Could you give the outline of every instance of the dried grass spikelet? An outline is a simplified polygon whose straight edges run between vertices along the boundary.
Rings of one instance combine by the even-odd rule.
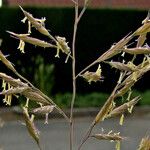
[[[0,49],[0,60],[1,60],[4,65],[5,63],[5,66],[14,72],[16,72],[16,71],[12,64],[11,63],[4,55],[1,51]]]
[[[139,146],[138,150],[150,150],[150,140],[149,136],[143,138],[142,139]]]
[[[134,73],[130,73],[132,74],[130,75],[119,85],[118,90],[115,95],[117,97],[122,96],[127,92],[128,92],[131,87],[141,78],[144,74],[150,70],[150,65],[149,63],[147,64],[143,67],[139,69],[138,70],[133,72]]]
[[[60,50],[64,53],[68,55],[69,54],[71,53],[70,48],[68,45],[68,42],[66,42],[66,38],[64,37],[56,36],[57,43],[56,41],[57,48],[57,52],[55,56],[56,57],[60,58],[59,57],[59,54]]]
[[[122,106],[118,106],[118,107],[113,109],[108,116],[108,117],[112,117],[117,116],[124,113],[126,110],[127,112],[130,107],[131,109],[131,107],[136,105],[141,98],[139,97],[141,96],[138,96],[134,98],[130,101],[121,105]]]
[[[135,37],[137,35],[148,34],[146,33],[150,32],[150,22],[146,22],[148,23],[144,23],[141,27],[137,29],[134,33]]]
[[[42,149],[40,147],[39,136],[39,132],[36,128],[34,122],[34,116],[32,115],[31,119],[28,113],[28,109],[24,107],[23,108],[23,112],[26,125],[27,128],[30,135],[36,142],[40,149]]]
[[[129,54],[135,55],[142,54],[150,54],[150,48],[146,46],[144,47],[139,47],[131,48],[127,48],[123,49],[123,51]]]
[[[3,73],[0,73],[0,78],[2,78],[5,82],[10,84],[13,88],[13,89],[8,90],[4,92],[4,90],[1,94],[7,95],[8,92],[10,94],[12,91],[12,94],[16,94],[14,93],[18,94],[18,93],[30,99],[31,100],[36,101],[34,102],[39,102],[43,104],[47,104],[47,105],[51,103],[45,99],[38,90],[34,89],[31,87],[30,87],[25,83],[24,83],[18,79],[15,79]]]
[[[105,61],[105,63],[106,63],[113,67],[122,71],[127,71],[132,72],[136,70],[137,70],[135,64],[134,66],[133,62],[131,66],[131,62],[130,62],[126,64],[118,62],[116,62],[110,61],[112,62]]]
[[[103,134],[95,134],[90,137],[93,137],[99,140],[103,140],[116,141],[120,141],[126,138],[123,137],[119,135],[121,134],[119,133],[111,133],[105,134],[101,133]]]
[[[134,37],[131,35],[127,36],[129,35],[126,36],[117,43],[111,46],[111,48],[103,54],[97,59],[97,62],[101,62],[111,58],[116,55],[120,53],[122,50],[121,49]]]
[[[11,88],[7,90],[5,90],[1,92],[0,91],[0,95],[4,95],[17,94],[21,94],[25,91],[29,89],[29,87],[27,86],[25,87],[21,87]]]
[[[130,90],[132,86],[136,83],[137,79],[137,78],[134,79],[132,78],[127,82],[119,89],[118,90],[115,95],[115,97],[119,97],[122,96]],[[121,86],[121,85],[120,84],[120,86]]]
[[[137,46],[135,47],[142,47],[144,44],[146,40],[146,35],[148,34],[143,34],[139,36],[137,40]]]
[[[90,85],[92,81],[94,82],[101,81],[102,78],[103,80],[102,74],[101,76],[102,73],[101,66],[99,65],[96,71],[97,72],[91,72],[87,71],[83,74],[80,76],[87,80]]]
[[[139,35],[146,34],[149,32],[150,32],[150,13],[149,11],[147,16],[142,22],[143,25],[134,32],[135,35]]]
[[[29,37],[29,34],[17,34],[13,32],[7,31],[7,32],[16,38],[20,39],[20,43],[18,49],[21,49],[21,52],[24,52],[24,46],[23,42],[24,42],[37,46],[45,48],[50,48],[48,47],[55,48],[56,48],[56,46],[42,40],[36,39],[38,38]]]
[[[7,83],[8,83],[13,87],[24,87],[29,86],[27,84],[22,82],[22,81],[19,80],[21,79],[15,79],[10,76],[7,75],[7,74],[0,72],[0,78],[6,82]]]
[[[53,39],[54,38],[50,35],[49,31],[45,28],[44,22],[46,21],[45,17],[41,19],[34,18],[32,15],[33,14],[31,14],[26,11],[20,6],[20,7],[24,14],[25,15],[25,19],[22,20],[23,24],[27,18],[28,20],[28,33],[32,32],[31,31],[31,25],[35,28],[42,34],[47,36]]]
[[[31,88],[29,89],[31,90],[27,90],[23,92],[22,91],[22,95],[23,95],[31,100],[32,100],[39,103],[39,102],[45,105],[51,104],[49,103],[51,102],[47,101],[48,100],[44,98],[39,92],[40,91],[35,90]]]
[[[125,86],[127,84],[131,84],[132,87],[132,81],[133,83],[133,84],[141,78],[144,74],[150,70],[150,63],[147,59],[146,62],[144,59],[144,62],[143,62],[137,66],[137,68],[138,70],[129,75],[120,85],[119,88]]]
[[[45,114],[45,118],[46,116],[45,120],[45,124],[48,124],[48,117],[49,113],[50,113],[54,110],[55,106],[53,105],[49,105],[45,106],[42,106],[38,108],[33,109],[32,112],[36,114],[38,113],[39,114]]]
[[[106,117],[107,119],[107,116],[110,112],[111,111],[113,106],[114,106],[113,103],[114,99],[114,95],[111,95],[107,100],[96,116],[94,120],[94,124],[96,124],[101,121],[103,121]]]

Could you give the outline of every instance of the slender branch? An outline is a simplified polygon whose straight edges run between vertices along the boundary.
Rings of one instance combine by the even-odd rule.
[[[78,17],[78,20],[77,21],[79,22],[83,15],[87,7],[88,6],[84,6]]]
[[[115,94],[117,90],[118,87],[126,74],[126,72],[122,73],[121,71],[120,76],[118,80],[119,81],[121,82],[117,82],[117,84],[113,90],[111,94],[107,100],[104,104],[103,106],[96,116],[101,113],[102,115],[103,111],[103,110],[107,109],[107,104],[111,102],[109,101],[113,101],[116,97]],[[89,138],[91,134],[93,129],[98,122],[94,121],[96,120],[94,119],[86,133],[82,140],[80,146],[79,144],[78,150],[82,150],[81,149],[83,145]]]
[[[75,16],[74,29],[73,34],[72,49],[72,55],[73,59],[72,60],[72,79],[73,89],[73,93],[71,102],[70,117],[70,150],[72,150],[73,146],[73,133],[74,129],[72,128],[74,128],[73,119],[73,112],[74,104],[76,96],[76,80],[75,78],[76,74],[75,70],[76,71],[75,67],[76,68],[75,64],[76,65],[75,49],[76,36],[78,23],[77,19],[78,21],[78,0],[76,4],[75,2]]]
[[[91,126],[90,126],[85,135],[80,145],[79,144],[78,150],[80,150],[85,142],[89,139],[90,136],[95,125],[95,124],[96,123],[92,122]]]
[[[73,132],[74,130],[73,127],[74,129],[73,125],[74,127],[73,120],[73,112],[74,104],[76,96],[76,55],[75,50],[76,36],[77,32],[78,24],[85,11],[87,7],[87,6],[84,5],[84,6],[81,12],[80,13],[78,12],[79,10],[78,0],[76,0],[74,4],[75,4],[75,16],[74,29],[73,34],[72,49],[72,79],[73,89],[73,93],[71,102],[70,117],[70,150],[72,150],[73,144]]]

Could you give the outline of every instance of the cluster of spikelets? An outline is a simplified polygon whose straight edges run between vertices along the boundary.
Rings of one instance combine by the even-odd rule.
[[[103,63],[107,64],[116,69],[119,70],[120,74],[117,84],[109,97],[98,113],[93,121],[91,126],[88,131],[80,146],[81,147],[84,142],[89,138],[92,131],[95,125],[104,120],[111,117],[120,116],[120,125],[122,125],[124,121],[124,114],[127,110],[130,114],[131,113],[133,108],[141,98],[139,96],[132,98],[132,88],[139,79],[146,73],[150,70],[150,48],[146,43],[147,38],[147,33],[150,32],[150,13],[148,13],[148,15],[142,22],[142,26],[139,28],[133,33],[128,35],[113,45],[108,50],[92,63],[79,73],[76,77],[81,76],[91,84],[91,82],[96,82],[101,80],[105,78],[102,75],[102,69],[100,64]],[[110,61],[108,60],[115,56],[120,54],[123,58],[123,62]],[[115,99],[117,101],[119,97],[127,97],[125,102],[121,105],[117,107]],[[94,65],[99,63],[98,69],[95,72],[85,71]],[[140,64],[135,64],[134,61],[139,58],[138,55],[143,55],[143,59],[142,59]],[[136,38],[136,45],[135,47],[131,47],[129,42]],[[125,58],[126,55],[133,55],[133,59],[129,61],[126,61]],[[110,139],[105,135],[101,134],[97,136],[96,137],[100,139],[104,138],[103,135],[108,140]],[[123,137],[118,140],[117,145],[120,140],[124,139]],[[121,146],[116,146],[117,150]]]
[[[25,106],[22,106],[22,108],[26,125],[28,130],[30,134],[37,143],[40,149],[41,149],[39,142],[39,133],[35,126],[34,121],[34,115],[38,113],[43,114],[45,114],[46,118],[45,123],[48,123],[48,114],[52,112],[54,108],[61,114],[69,121],[69,119],[61,109],[48,97],[38,89],[31,84],[28,80],[18,73],[14,66],[12,64],[4,54],[0,50],[0,59],[3,64],[9,69],[18,77],[17,79],[4,73],[0,72],[0,77],[2,80],[2,92],[0,92],[0,95],[4,95],[4,97],[3,102],[7,105],[11,105],[12,97],[15,96],[18,98],[21,94],[22,95],[27,99]],[[25,23],[26,20],[28,20],[28,33],[26,34],[17,34],[13,32],[7,31],[13,37],[20,40],[20,42],[18,48],[23,53],[24,53],[24,49],[25,43],[27,43],[45,48],[56,48],[57,52],[55,57],[59,57],[59,52],[61,51],[71,57],[70,53],[71,55],[70,49],[66,40],[64,37],[58,37],[60,36],[53,37],[45,27],[44,23],[46,19],[44,18],[40,19],[34,18],[31,14],[27,12],[21,7],[20,7],[23,12],[25,16],[25,18],[21,21]],[[40,40],[30,36],[31,32],[31,27],[35,27],[37,31],[46,36],[50,38],[53,44],[50,43],[42,40]],[[38,104],[39,104],[39,108],[36,108],[32,110],[28,110],[28,106],[29,100],[31,100]],[[30,118],[29,111],[33,114]]]
[[[79,73],[76,77],[81,76],[90,83],[99,81],[103,79],[102,72],[101,63],[105,63],[116,69],[120,70],[120,75],[117,84],[111,94],[94,119],[88,131],[79,148],[80,149],[83,144],[88,138],[93,137],[100,140],[117,141],[116,148],[118,150],[120,149],[120,141],[124,139],[119,133],[107,132],[109,133],[92,134],[92,130],[97,124],[106,119],[120,115],[120,125],[124,124],[123,123],[124,118],[124,114],[127,110],[130,114],[134,106],[140,99],[139,96],[132,98],[132,91],[131,89],[134,85],[144,74],[150,70],[150,57],[149,59],[150,49],[146,42],[146,36],[149,31],[150,33],[150,20],[149,14],[143,22],[142,21],[142,26],[133,33],[125,37],[118,42],[111,46],[111,48],[103,54],[85,69]],[[12,64],[0,50],[0,59],[4,65],[14,73],[18,77],[17,79],[8,75],[4,73],[0,72],[0,77],[2,80],[2,86],[3,90],[0,94],[5,96],[3,100],[6,105],[11,105],[12,96],[16,96],[23,95],[27,100],[26,104],[22,108],[27,128],[30,134],[37,143],[41,150],[39,139],[39,132],[36,128],[34,122],[34,114],[38,113],[46,115],[46,119],[45,123],[48,123],[48,114],[55,109],[61,114],[63,115],[65,119],[69,122],[69,118],[53,101],[38,89],[31,84],[28,80],[19,74]],[[28,23],[28,34],[17,34],[13,32],[7,31],[13,37],[21,41],[20,42],[18,48],[24,54],[24,49],[25,43],[27,43],[45,48],[53,48],[57,50],[55,57],[59,57],[59,53],[60,51],[68,55],[67,56],[72,58],[70,48],[69,48],[65,38],[57,36],[56,37],[52,36],[46,28],[44,23],[46,19],[45,18],[39,19],[35,18],[21,7],[20,7],[25,16],[25,17],[22,21],[24,24],[27,19]],[[50,43],[30,36],[32,27],[42,34],[50,38],[52,42]],[[121,97],[127,94],[127,100],[122,105],[118,106],[116,104],[116,98]],[[28,108],[29,99],[33,101],[41,106],[30,111]],[[109,61],[109,59],[119,54],[121,54],[124,58],[122,62]],[[134,64],[134,60],[136,59],[139,54],[143,55],[143,61],[139,64]],[[137,37],[137,42],[136,47],[131,47],[127,46],[132,39]],[[95,72],[85,71],[91,67],[96,64],[99,64],[97,69]],[[124,55],[133,55],[133,59],[130,61],[126,61]],[[149,139],[141,141],[140,147],[142,147],[145,143],[149,143]],[[29,111],[34,113],[30,116]],[[142,150],[142,148],[138,149]]]
[[[18,48],[23,54],[24,52],[25,43],[28,43],[37,46],[45,48],[54,48],[58,51],[57,52],[55,56],[55,57],[59,57],[59,53],[60,51],[70,56],[71,52],[65,37],[56,36],[52,36],[48,30],[47,28],[46,30],[45,23],[46,19],[45,17],[41,19],[34,18],[31,14],[26,11],[20,6],[21,9],[25,16],[26,17],[22,20],[20,20],[24,23],[25,23],[27,19],[28,23],[28,33],[26,34],[18,34],[13,32],[7,31],[7,32],[11,34],[11,36],[15,37],[15,38],[20,40],[20,42]],[[46,41],[41,40],[30,36],[32,27],[36,29],[37,31],[51,39],[51,43],[50,43]]]

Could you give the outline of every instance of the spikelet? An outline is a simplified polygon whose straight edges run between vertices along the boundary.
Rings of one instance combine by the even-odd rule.
[[[3,64],[6,64],[4,65],[15,73],[16,71],[12,64],[4,55],[0,50],[0,60],[1,60]]]
[[[121,48],[122,49],[133,37],[132,35],[128,36],[129,35],[126,36],[117,43],[111,46],[111,48],[103,54],[95,61],[100,62],[101,62],[111,58],[116,55],[122,52]]]
[[[104,78],[102,77],[101,72],[102,74],[101,66],[99,65],[96,71],[97,72],[91,72],[87,71],[83,74],[80,76],[87,80],[90,85],[92,81],[93,82],[102,81],[100,80]]]
[[[146,34],[143,34],[139,36],[137,40],[137,44],[136,47],[142,47],[144,45],[146,38]]]
[[[136,35],[147,34],[149,31],[150,33],[150,22],[143,24],[141,27],[136,30],[134,34]]]
[[[45,26],[44,23],[46,20],[46,18],[45,17],[41,19],[34,18],[32,15],[33,14],[31,14],[26,11],[20,6],[20,8],[23,12],[25,16],[25,17],[22,21],[24,24],[25,22],[28,18],[28,33],[31,33],[31,25],[39,31],[40,33],[49,37],[51,37],[50,33],[48,31],[44,26]]]
[[[1,93],[0,91],[0,95],[4,95],[17,94],[21,94],[25,91],[29,89],[31,89],[27,86],[25,87],[21,87],[11,88],[7,90],[3,90]]]
[[[112,94],[107,100],[96,116],[94,120],[94,124],[98,124],[97,123],[104,120],[110,112],[111,111],[113,106],[114,106],[113,103],[114,97]]]
[[[93,137],[99,140],[103,140],[116,141],[120,141],[126,138],[122,137],[121,135],[120,137],[120,133],[112,133],[112,131],[106,134],[95,134],[90,136]]]
[[[39,136],[39,132],[36,128],[34,122],[34,116],[32,115],[31,119],[28,113],[28,109],[24,107],[23,108],[23,112],[26,125],[27,128],[30,135],[36,142],[39,147],[40,147]]]
[[[132,77],[132,78],[130,78],[130,80],[124,83],[125,85],[123,85],[123,87],[120,88],[120,89],[118,90],[115,95],[117,97],[123,96],[125,94],[131,89],[132,86],[135,84],[136,81],[137,81],[137,78],[134,78]],[[133,75],[133,74],[132,74]],[[135,76],[134,77],[135,77]],[[135,80],[136,79],[136,80]]]
[[[105,61],[105,63],[106,63],[113,67],[122,71],[127,71],[132,72],[136,70],[137,70],[135,65],[133,63],[134,67],[128,64],[120,63],[121,62],[116,62],[110,61],[112,62]]]
[[[46,118],[45,119],[45,124],[48,124],[48,114],[52,112],[53,111],[55,106],[53,105],[49,105],[45,106],[42,106],[38,108],[33,109],[32,112],[36,114],[36,113],[41,114],[45,114]]]
[[[0,78],[4,81],[6,82],[4,83],[8,83],[13,87],[24,87],[29,86],[27,84],[20,81],[20,79],[15,79],[10,76],[9,76],[4,73],[0,72]]]
[[[122,105],[117,107],[112,110],[108,116],[108,117],[112,117],[117,116],[124,113],[125,111],[129,110],[135,106],[141,98],[139,97],[141,96],[138,96],[132,99],[132,100],[127,102],[127,103],[122,104]]]
[[[69,54],[71,53],[70,48],[68,45],[68,42],[66,42],[66,38],[64,37],[56,36],[57,43],[56,41],[57,48],[57,52],[55,56],[56,57],[60,58],[59,57],[59,54],[60,50],[64,53],[68,55]]]
[[[24,53],[24,42],[37,46],[45,48],[50,48],[48,47],[55,48],[56,48],[56,46],[49,43],[45,41],[37,39],[38,38],[29,37],[29,34],[17,34],[13,32],[9,31],[7,31],[8,33],[17,38],[20,39],[20,43],[19,44],[18,49],[22,50],[20,51]]]
[[[134,32],[135,35],[139,35],[148,34],[146,33],[150,32],[150,13],[149,11],[147,16],[142,22],[143,25]]]
[[[122,49],[123,51],[129,54],[135,55],[142,54],[150,54],[150,48],[148,47],[138,47],[134,48],[128,48]]]
[[[1,93],[1,94],[5,94],[7,98],[7,93],[12,94],[18,94],[18,93],[26,97],[27,98],[36,102],[39,102],[43,104],[47,104],[47,105],[51,103],[40,94],[42,93],[38,92],[40,91],[33,88],[28,86],[28,85],[17,79],[15,79],[3,73],[0,73],[0,78],[2,78],[6,83],[12,85],[10,86],[14,88],[10,90],[8,90],[6,91]],[[53,102],[52,99],[51,101]]]

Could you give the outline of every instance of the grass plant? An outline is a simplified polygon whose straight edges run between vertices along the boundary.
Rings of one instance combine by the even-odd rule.
[[[67,100],[70,101],[70,116],[67,116],[60,106],[51,98],[46,95],[39,89],[34,86],[31,82],[21,75],[4,54],[0,50],[0,59],[5,66],[14,73],[14,76],[11,76],[5,73],[0,72],[0,78],[2,81],[2,87],[3,89],[0,93],[0,95],[4,95],[3,102],[7,105],[11,105],[12,97],[15,96],[24,96],[26,99],[26,104],[22,105],[22,109],[27,129],[32,138],[34,139],[38,146],[40,150],[42,150],[42,145],[40,142],[40,135],[34,123],[34,118],[37,113],[46,114],[46,119],[45,123],[47,123],[47,115],[55,109],[64,117],[66,121],[69,125],[70,136],[69,145],[70,145],[69,150],[73,150],[74,142],[74,114],[73,112],[75,104],[76,96],[76,82],[79,77],[83,78],[90,84],[93,82],[97,82],[102,83],[100,81],[104,80],[103,68],[101,66],[102,63],[105,63],[114,68],[120,71],[120,75],[116,84],[116,85],[97,114],[93,119],[89,128],[82,138],[80,145],[78,145],[78,150],[82,149],[83,144],[85,144],[89,138],[94,138],[99,140],[116,141],[116,150],[120,150],[120,142],[126,138],[119,133],[111,131],[107,133],[101,132],[95,134],[92,132],[95,126],[105,120],[120,115],[120,125],[124,124],[123,123],[124,117],[124,113],[127,112],[132,113],[133,108],[141,98],[139,95],[133,97],[132,94],[133,87],[138,80],[142,78],[144,74],[150,70],[150,47],[146,44],[147,38],[147,33],[150,32],[150,14],[142,21],[142,25],[136,30],[132,33],[128,34],[119,41],[115,43],[107,50],[90,64],[77,74],[76,71],[76,37],[79,23],[83,15],[89,4],[90,0],[84,0],[83,8],[79,10],[79,4],[78,0],[72,0],[75,7],[75,14],[73,35],[72,42],[72,47],[70,48],[67,41],[65,37],[55,36],[51,35],[45,24],[46,17],[39,19],[25,10],[20,6],[20,8],[23,13],[25,17],[21,22],[28,24],[28,29],[27,33],[15,33],[11,31],[7,31],[10,35],[12,37],[19,41],[18,49],[23,53],[28,52],[25,49],[25,43],[31,44],[38,47],[42,47],[46,49],[51,49],[56,50],[56,58],[60,58],[60,52],[67,56],[65,62],[72,61],[72,90],[73,88],[72,97]],[[150,150],[150,141],[148,137],[142,139],[141,144],[140,142],[139,150]],[[50,39],[48,41],[44,41],[35,37],[32,37],[32,28],[34,28],[40,33]],[[32,110],[33,111],[29,110],[30,101],[35,102],[39,107]],[[119,62],[112,60],[114,56],[120,56],[120,54],[123,58],[123,60]],[[136,64],[134,60],[138,59],[138,54],[143,56],[142,60],[140,64]],[[87,70],[94,66],[94,65],[98,67],[94,72],[89,71]],[[126,55],[131,55],[133,56],[131,60],[126,60]],[[126,94],[126,97],[120,105],[116,105],[119,100],[121,101]],[[133,46],[130,42],[136,39],[135,45],[137,46]],[[30,117],[30,112],[34,112]]]

